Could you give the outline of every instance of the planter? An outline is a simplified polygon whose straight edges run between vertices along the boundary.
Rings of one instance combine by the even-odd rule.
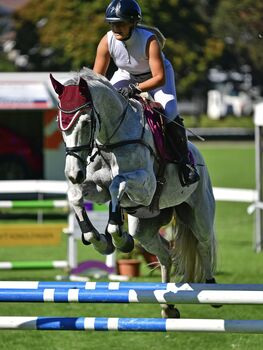
[[[117,261],[118,273],[121,275],[123,275],[131,277],[138,277],[140,274],[140,266],[141,262],[139,260],[135,259],[121,259]]]
[[[154,267],[159,266],[159,264],[158,260],[156,256],[146,251],[145,250],[142,254],[145,260],[145,261],[149,267],[153,268]]]
[[[148,266],[148,267],[152,268],[156,268],[154,267],[159,266],[159,264],[158,260],[156,256],[152,254],[147,251],[142,247],[140,247],[140,253],[143,257]]]

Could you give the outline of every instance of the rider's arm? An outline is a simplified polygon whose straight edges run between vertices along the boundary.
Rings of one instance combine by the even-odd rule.
[[[97,73],[104,75],[106,75],[107,70],[109,66],[110,60],[110,54],[108,48],[107,35],[105,35],[101,40],[97,48],[97,51],[94,65],[93,70],[94,71]]]
[[[148,51],[146,53],[149,59],[149,63],[151,72],[153,77],[143,82],[138,84],[139,89],[142,91],[147,91],[156,88],[165,84],[165,72],[163,60],[161,50],[159,44],[156,39],[155,37],[151,37],[149,40],[146,50]]]

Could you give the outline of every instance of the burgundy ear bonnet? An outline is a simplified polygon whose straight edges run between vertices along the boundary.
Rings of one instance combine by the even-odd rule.
[[[81,114],[83,108],[91,107],[92,103],[91,95],[88,86],[87,82],[81,77],[78,85],[67,85],[65,86],[59,82],[50,74],[51,82],[59,98],[59,111],[58,120],[59,128],[63,131],[67,130],[75,123],[77,119]]]

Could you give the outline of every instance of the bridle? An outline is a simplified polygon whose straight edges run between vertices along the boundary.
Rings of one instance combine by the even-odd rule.
[[[95,140],[95,133],[97,125],[96,121],[98,120],[99,124],[99,129],[101,125],[101,120],[99,112],[95,108],[92,101],[88,101],[88,102],[74,109],[70,110],[64,110],[58,103],[58,108],[60,112],[67,114],[71,114],[79,112],[85,111],[91,108],[91,114],[90,112],[91,120],[91,129],[90,138],[88,143],[84,145],[69,147],[65,146],[66,156],[70,155],[76,158],[86,167],[87,163],[78,153],[84,150],[88,150],[88,156],[91,156],[92,152],[94,148]],[[107,145],[116,133],[121,126],[125,118],[129,104],[127,101],[127,104],[122,112],[120,117],[120,121],[111,135],[105,145]],[[90,158],[91,161],[93,161],[99,152],[96,152],[93,157]],[[96,145],[98,149],[104,148],[104,145]]]
[[[76,158],[85,166],[88,164],[78,153],[84,150],[88,150],[88,156],[90,156],[90,162],[94,161],[97,155],[101,153],[101,151],[111,151],[116,148],[131,144],[140,144],[148,148],[152,156],[158,161],[159,161],[158,157],[155,152],[150,145],[143,140],[145,129],[145,116],[144,119],[144,123],[140,137],[137,139],[125,140],[114,143],[110,142],[119,129],[123,123],[125,119],[129,105],[128,101],[119,118],[120,121],[114,130],[112,134],[104,144],[100,144],[96,143],[97,150],[93,156],[91,156],[95,143],[95,133],[97,125],[97,120],[99,121],[99,129],[101,125],[101,121],[100,114],[96,110],[91,100],[88,102],[72,110],[66,110],[62,109],[60,105],[58,105],[59,110],[64,113],[69,114],[80,112],[88,109],[92,110],[90,114],[91,118],[91,129],[90,138],[88,143],[84,145],[69,147],[65,146],[66,156],[70,155]]]
[[[92,101],[88,101],[88,102],[74,109],[70,110],[64,110],[58,103],[58,108],[61,114],[61,112],[62,112],[66,114],[71,114],[79,112],[79,114],[85,114],[81,112],[84,112],[91,109],[90,118],[91,116],[91,128],[90,137],[88,143],[83,145],[70,147],[65,146],[66,156],[70,155],[74,157],[81,161],[82,165],[86,165],[86,162],[78,153],[84,150],[88,150],[88,156],[90,156],[94,147],[94,145],[95,137],[94,137],[97,125],[97,119],[100,127],[100,117],[93,104]],[[97,116],[99,118],[96,118],[96,114]]]

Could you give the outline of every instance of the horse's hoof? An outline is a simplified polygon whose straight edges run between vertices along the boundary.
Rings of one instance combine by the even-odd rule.
[[[104,252],[101,253],[104,255],[108,255],[112,254],[115,250],[115,248],[111,240],[109,243],[109,240],[106,248]]]
[[[204,283],[209,284],[216,284],[217,283],[214,277],[210,279],[206,279],[206,282]]]
[[[124,253],[128,253],[132,251],[134,248],[134,240],[132,236],[130,234],[126,233],[125,241],[124,244],[117,247],[120,251]]]
[[[83,233],[81,236],[82,243],[85,245],[89,245],[92,243],[90,242],[85,239]]]
[[[100,254],[104,255],[107,255],[112,254],[115,250],[115,248],[112,242],[111,236],[106,234],[100,234],[99,236],[99,240],[97,240],[93,242],[92,243],[96,251],[97,250]]]
[[[179,319],[180,317],[180,313],[178,309],[174,307],[172,308],[162,309],[161,314],[162,318],[174,318]]]
[[[115,250],[115,246],[113,244],[111,235],[106,232],[105,231],[105,235],[103,234],[100,236],[105,236],[105,237],[107,241],[107,246],[105,250],[102,254],[104,255],[108,255],[112,254]]]

